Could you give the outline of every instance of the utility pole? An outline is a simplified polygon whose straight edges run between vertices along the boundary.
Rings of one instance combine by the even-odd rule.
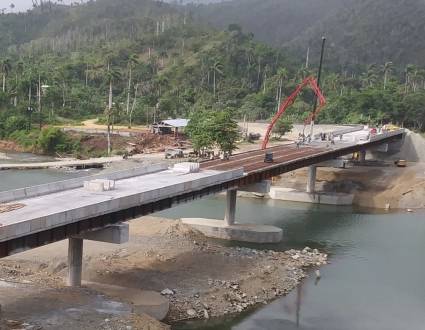
[[[325,47],[326,39],[323,35],[322,40],[322,44],[320,60],[318,73],[317,80],[317,86],[320,88],[321,77],[323,62]],[[315,112],[316,113],[318,102],[318,96],[316,95],[314,99],[313,115],[312,116],[310,130],[310,139],[313,139],[314,127],[316,116]]]

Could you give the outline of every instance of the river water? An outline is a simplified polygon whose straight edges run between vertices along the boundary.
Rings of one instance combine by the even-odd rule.
[[[99,171],[95,169],[78,171],[59,169],[42,169],[40,170],[31,170],[29,171],[13,170],[0,171],[0,191],[5,191],[35,185],[80,177],[90,175]],[[6,153],[0,151],[0,164],[13,163],[45,162],[53,161],[54,159],[50,157],[36,155],[29,153]]]
[[[202,322],[186,323],[174,328],[179,329],[223,329],[248,330],[255,329],[354,330],[377,329],[387,330],[414,329],[425,329],[425,264],[424,260],[425,242],[425,213],[376,213],[369,210],[360,210],[343,207],[331,207],[266,200],[238,198],[237,217],[242,222],[272,224],[284,229],[284,239],[282,243],[267,247],[250,245],[257,248],[271,248],[279,250],[308,247],[317,248],[330,254],[330,264],[321,269],[322,278],[317,284],[313,275],[306,280],[300,288],[268,305],[233,319],[224,319],[206,323]],[[225,200],[219,197],[200,201],[162,212],[161,216],[174,217],[202,217],[221,218]]]
[[[322,279],[318,282],[311,276],[302,285],[287,296],[279,299],[270,304],[233,318],[226,318],[205,322],[186,323],[173,327],[178,330],[189,329],[223,329],[246,330],[263,329],[344,330],[355,330],[376,329],[380,330],[425,329],[425,264],[424,260],[425,242],[425,213],[377,213],[371,210],[364,210],[347,207],[330,207],[268,200],[240,198],[237,205],[237,217],[240,222],[270,224],[284,228],[284,240],[280,244],[267,246],[245,245],[256,248],[283,250],[294,248],[302,249],[306,246],[317,248],[330,254],[330,264],[321,269]],[[29,185],[87,175],[87,172],[68,172],[52,170],[40,171],[0,171],[0,191]],[[189,217],[207,217],[219,219],[223,217],[224,199],[219,196],[190,203],[157,214],[169,218]],[[237,243],[225,242],[230,245]]]

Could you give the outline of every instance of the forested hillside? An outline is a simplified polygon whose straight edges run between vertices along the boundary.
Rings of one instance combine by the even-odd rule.
[[[314,65],[305,66],[305,60],[291,57],[286,51],[272,48],[254,40],[252,35],[243,33],[237,24],[222,31],[198,24],[189,8],[146,0],[99,0],[88,4],[69,7],[58,5],[38,7],[28,13],[0,15],[0,29],[0,137],[16,139],[25,135],[20,133],[48,123],[52,124],[87,118],[99,118],[110,123],[148,123],[171,117],[186,117],[200,111],[226,111],[235,119],[267,120],[273,115],[281,101],[307,76],[316,74]],[[408,65],[402,73],[389,61],[371,65],[363,70],[343,68],[331,72],[328,57],[324,74],[323,88],[329,103],[318,120],[342,123],[348,122],[375,123],[394,122],[421,129],[425,123],[425,72],[416,66]],[[291,121],[302,122],[312,110],[313,94],[306,90],[295,103],[288,115]]]
[[[404,66],[408,64],[425,65],[425,39],[421,36],[425,34],[425,2],[421,0],[349,0],[345,1],[319,0],[315,1],[311,0],[286,1],[272,0],[256,1],[252,0],[235,0],[227,3],[204,6],[199,6],[196,11],[202,20],[206,20],[217,26],[222,27],[232,23],[239,23],[245,31],[254,33],[257,38],[278,47],[284,46],[291,50],[295,50],[298,56],[303,56],[309,46],[312,50],[313,60],[317,57],[321,36],[326,34],[332,47],[329,52],[332,60],[332,65],[365,65],[390,61],[399,66]]]
[[[287,42],[291,41],[303,33],[309,28],[325,18],[335,15],[337,11],[353,0],[300,0],[296,1],[290,0],[234,0],[220,3],[201,6],[192,5],[192,10],[199,21],[206,22],[214,26],[221,28],[225,28],[230,24],[238,24],[248,33],[254,33],[256,39],[278,47],[282,46]]]

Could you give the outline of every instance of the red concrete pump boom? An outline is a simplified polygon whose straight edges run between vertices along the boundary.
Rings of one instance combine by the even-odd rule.
[[[308,124],[311,122],[312,118],[317,116],[320,111],[326,103],[326,100],[319,87],[315,78],[311,76],[305,79],[301,84],[297,86],[296,90],[281,104],[279,109],[273,118],[268,128],[262,145],[262,149],[266,149],[274,126],[279,119],[285,112],[295,101],[297,97],[304,87],[309,86],[315,93],[319,100],[319,104],[315,112],[310,114],[305,123]]]

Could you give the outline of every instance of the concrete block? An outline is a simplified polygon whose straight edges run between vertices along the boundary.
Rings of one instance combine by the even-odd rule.
[[[100,179],[95,179],[97,180],[85,181],[84,182],[84,188],[89,191],[92,192],[97,192],[110,191],[115,189],[115,182],[114,180]]]
[[[76,236],[76,238],[80,238],[93,241],[104,242],[114,244],[123,244],[129,242],[129,225],[126,223],[120,223],[122,224],[111,225],[101,229],[85,233],[81,235]]]
[[[199,163],[185,162],[181,162],[183,163],[179,163],[175,164],[173,168],[172,167],[173,172],[181,173],[185,174],[190,173],[198,173],[200,170],[200,165]]]
[[[334,193],[322,192],[309,193],[289,188],[272,187],[269,194],[272,199],[278,200],[298,202],[319,204],[332,205],[339,205],[343,206],[352,205],[354,197],[353,194]]]
[[[249,224],[235,224],[227,226],[223,220],[216,220],[200,218],[182,218],[182,222],[203,233],[205,236],[215,238],[245,242],[258,243],[277,243],[281,241],[283,236],[283,232],[282,229],[274,226]]]

